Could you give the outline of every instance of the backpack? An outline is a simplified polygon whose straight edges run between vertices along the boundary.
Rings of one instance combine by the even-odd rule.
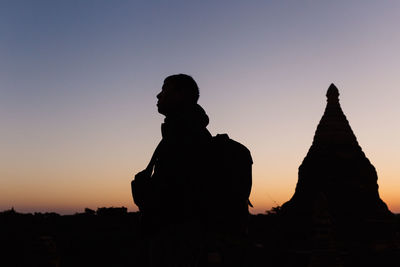
[[[211,138],[210,149],[206,149],[209,161],[206,167],[207,171],[201,186],[204,187],[205,201],[199,211],[203,212],[204,205],[205,203],[209,230],[215,232],[224,232],[228,233],[241,234],[247,231],[248,216],[249,214],[248,206],[252,206],[249,200],[252,183],[252,158],[249,150],[243,145],[229,138],[228,134],[219,134]],[[160,193],[151,179],[152,173],[160,146],[160,144],[156,149],[146,169],[135,176],[135,180],[131,182],[132,195],[135,203],[141,212],[143,221],[151,221],[151,217],[157,216],[157,208],[161,201],[159,198]],[[149,220],[143,220],[146,216]]]
[[[249,150],[242,144],[229,138],[228,134],[219,134],[212,138],[211,145],[212,161],[211,166],[212,170],[211,179],[209,187],[210,196],[207,198],[212,202],[209,206],[211,215],[208,217],[213,220],[208,225],[218,231],[225,231],[238,233],[247,231],[248,218],[249,214],[248,206],[252,206],[249,200],[249,196],[251,191],[252,181],[252,158]]]

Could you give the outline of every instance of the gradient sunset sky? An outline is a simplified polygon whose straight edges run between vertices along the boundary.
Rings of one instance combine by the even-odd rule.
[[[400,1],[121,1],[40,1],[12,1],[2,0],[0,7],[0,211],[14,207],[18,212],[53,211],[64,214],[82,212],[85,207],[125,206],[132,211],[136,210],[131,198],[130,182],[134,175],[145,167],[161,136],[160,127],[164,117],[156,111],[156,96],[166,75],[186,72],[194,77],[200,88],[200,102],[210,117],[209,129],[213,134],[226,133],[249,148],[254,159],[252,201],[254,205],[253,213],[261,213],[290,199],[295,190],[298,168],[312,143],[313,136],[326,104],[325,92],[332,81],[339,89],[342,108],[363,150],[377,170],[380,196],[393,212],[400,213],[400,30]]]

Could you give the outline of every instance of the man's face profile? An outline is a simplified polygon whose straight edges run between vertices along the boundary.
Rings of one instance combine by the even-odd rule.
[[[181,105],[183,100],[182,96],[179,91],[175,88],[175,84],[171,81],[167,81],[163,84],[161,92],[157,95],[158,102],[157,100],[158,113],[165,115],[175,110]]]

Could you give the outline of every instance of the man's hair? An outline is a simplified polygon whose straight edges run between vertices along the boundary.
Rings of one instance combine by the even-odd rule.
[[[171,82],[176,86],[175,89],[179,90],[190,102],[197,103],[197,102],[199,98],[199,89],[197,84],[194,79],[190,76],[185,74],[174,74],[176,75],[167,76],[169,77],[165,78],[164,83],[169,82]]]

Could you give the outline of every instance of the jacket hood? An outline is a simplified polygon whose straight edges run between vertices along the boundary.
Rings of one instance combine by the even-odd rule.
[[[166,138],[167,132],[173,132],[181,130],[185,132],[190,131],[201,131],[205,129],[209,123],[209,118],[205,111],[200,105],[196,104],[196,105],[186,108],[180,112],[175,114],[167,115],[162,126],[162,136]]]

